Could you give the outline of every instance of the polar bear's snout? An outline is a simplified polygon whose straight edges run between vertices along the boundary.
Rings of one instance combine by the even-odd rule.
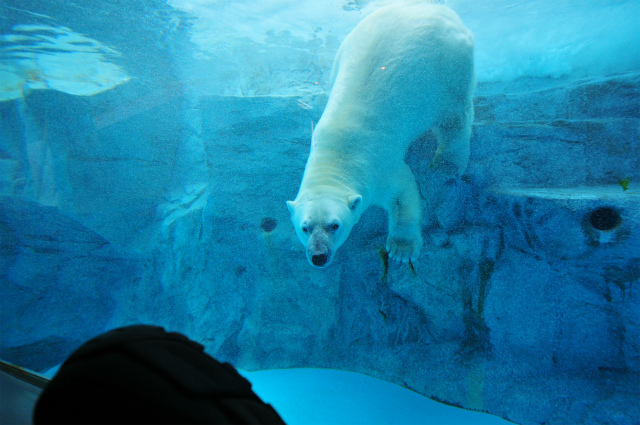
[[[320,229],[318,229],[313,231],[309,238],[306,251],[308,260],[310,264],[316,267],[324,267],[329,265],[332,259],[332,253],[329,240],[327,233]]]
[[[320,267],[324,267],[330,263],[331,259],[331,252],[329,249],[326,253],[310,255],[310,262],[313,266]]]

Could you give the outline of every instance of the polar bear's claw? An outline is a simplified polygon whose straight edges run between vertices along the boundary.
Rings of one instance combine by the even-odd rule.
[[[403,238],[389,238],[386,248],[390,258],[400,262],[405,263],[417,261],[422,243],[421,238],[417,238],[414,240]]]

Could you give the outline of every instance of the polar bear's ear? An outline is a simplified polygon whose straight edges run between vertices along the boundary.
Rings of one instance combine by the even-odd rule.
[[[290,213],[293,215],[294,214],[295,204],[294,206],[294,201],[286,201],[286,204]]]
[[[347,200],[349,207],[351,211],[355,211],[358,207],[360,204],[362,200],[362,196],[360,195],[350,195]]]

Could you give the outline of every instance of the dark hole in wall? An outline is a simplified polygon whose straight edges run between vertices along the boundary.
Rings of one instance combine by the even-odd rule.
[[[609,207],[600,207],[591,212],[589,220],[592,226],[596,229],[602,231],[609,231],[617,229],[620,225],[622,221],[620,214],[616,209]]]
[[[260,226],[263,231],[267,233],[269,233],[273,231],[277,226],[277,220],[274,218],[268,217],[266,217],[261,220]]]

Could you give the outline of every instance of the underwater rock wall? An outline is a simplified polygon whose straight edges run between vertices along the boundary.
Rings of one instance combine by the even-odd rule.
[[[44,371],[64,359],[80,344],[102,331],[115,310],[114,292],[120,285],[131,285],[131,277],[140,273],[139,258],[124,258],[122,253],[112,247],[103,237],[60,212],[57,208],[6,197],[0,197],[0,319],[0,358],[39,371]]]
[[[46,134],[52,154],[26,157],[55,179],[53,196],[36,195],[20,186],[21,170],[28,169],[17,138],[3,160],[2,195],[9,197],[0,213],[3,252],[19,254],[2,258],[2,317],[21,318],[4,327],[0,355],[41,371],[60,362],[75,343],[106,328],[141,322],[161,325],[202,342],[213,356],[242,368],[327,367],[357,371],[392,381],[439,400],[500,415],[518,423],[628,423],[638,416],[640,364],[640,309],[637,288],[640,277],[640,204],[639,179],[640,74],[572,81],[530,80],[478,86],[470,168],[464,177],[448,181],[428,170],[436,143],[429,135],[412,146],[406,158],[417,176],[424,201],[424,250],[412,267],[389,262],[384,253],[386,218],[380,208],[367,210],[328,270],[310,267],[289,220],[285,201],[295,197],[308,153],[312,122],[318,120],[327,97],[178,97],[152,101],[139,115],[109,108],[126,86],[91,101],[55,98],[72,112],[55,116],[45,107],[29,109],[30,124],[18,133]],[[57,337],[65,339],[64,347],[42,360],[41,348]],[[77,117],[63,125],[64,116],[79,116],[86,107],[103,112],[88,123]],[[4,121],[25,123],[25,116],[11,116],[21,109],[4,108]],[[24,230],[24,218],[42,222],[40,233]],[[89,129],[84,140],[73,139],[79,125]],[[34,263],[43,264],[39,278],[28,273]],[[47,248],[24,240],[49,241]],[[72,310],[78,320],[65,321]],[[80,318],[93,324],[82,328]]]
[[[386,236],[386,217],[378,208],[367,211],[329,270],[310,268],[291,225],[284,202],[295,197],[308,151],[312,120],[317,120],[326,100],[322,97],[203,98],[193,103],[186,121],[191,140],[184,164],[198,164],[173,175],[174,195],[160,209],[164,221],[151,266],[143,279],[168,314],[149,311],[148,319],[199,337],[213,355],[247,369],[307,366],[354,370],[390,380],[442,401],[501,415],[519,423],[609,422],[624,423],[638,413],[632,399],[638,395],[640,308],[634,289],[640,278],[639,192],[632,181],[625,189],[623,182],[638,173],[638,81],[637,74],[559,84],[545,81],[479,87],[471,166],[465,178],[449,181],[428,171],[435,145],[429,136],[412,146],[407,158],[418,178],[424,200],[426,245],[422,257],[412,268],[388,262],[383,250]],[[601,207],[619,216],[611,229],[598,230],[592,218]],[[121,312],[130,312],[112,323],[141,320],[134,306],[119,304]]]

